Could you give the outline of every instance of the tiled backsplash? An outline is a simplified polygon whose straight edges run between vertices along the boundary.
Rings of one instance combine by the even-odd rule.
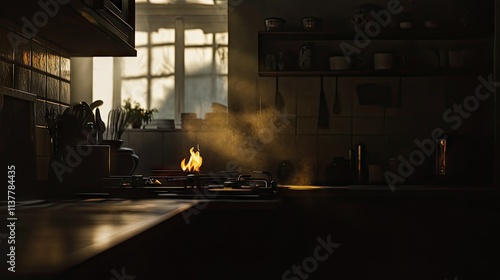
[[[354,148],[359,142],[367,145],[368,164],[387,165],[389,158],[401,156],[407,157],[410,152],[416,148],[415,139],[429,138],[434,128],[441,128],[448,133],[478,137],[487,137],[493,135],[493,126],[491,100],[483,101],[477,111],[473,112],[469,118],[463,120],[462,125],[456,130],[451,127],[451,123],[444,120],[443,115],[445,111],[453,107],[454,103],[461,104],[466,96],[473,95],[478,82],[477,77],[404,77],[399,84],[399,77],[324,77],[324,88],[329,110],[329,128],[318,128],[318,119],[320,88],[320,77],[287,77],[279,78],[279,91],[287,104],[287,113],[293,116],[290,126],[295,128],[295,132],[282,134],[269,144],[270,155],[269,159],[263,168],[275,171],[281,160],[289,159],[299,167],[308,165],[316,172],[309,183],[320,182],[326,177],[326,166],[337,156],[348,158],[348,150]],[[359,104],[356,86],[363,83],[374,83],[389,86],[395,96],[400,90],[401,98],[401,105],[384,108],[380,106]],[[259,77],[256,88],[263,107],[274,106],[275,78]],[[341,110],[339,114],[332,113],[336,93]],[[273,148],[282,145],[287,147],[279,153],[272,153]]]
[[[50,143],[43,115],[46,108],[50,110],[54,109],[61,112],[70,105],[70,59],[64,55],[60,48],[51,43],[39,38],[30,39],[26,38],[26,42],[17,44],[17,51],[13,46],[10,39],[14,34],[17,36],[23,36],[19,31],[21,27],[3,19],[0,19],[0,85],[22,91],[35,94],[38,97],[35,105],[35,125],[38,181],[46,178],[48,168]]]
[[[463,102],[466,97],[474,95],[479,75],[487,77],[492,70],[492,40],[485,38],[477,40],[403,40],[404,35],[400,40],[368,40],[367,45],[355,53],[366,60],[371,69],[373,53],[389,51],[402,54],[407,58],[407,66],[413,65],[411,69],[420,69],[436,63],[436,50],[471,49],[477,56],[473,65],[479,64],[476,73],[471,68],[469,75],[458,76],[434,75],[430,72],[423,75],[384,77],[378,75],[358,77],[324,77],[323,81],[329,112],[329,128],[318,128],[320,93],[320,77],[285,77],[279,77],[279,91],[285,100],[287,109],[293,120],[289,126],[292,130],[275,137],[274,141],[268,144],[269,158],[265,166],[257,166],[276,172],[279,162],[288,159],[292,161],[298,170],[307,169],[313,175],[300,183],[313,183],[326,178],[326,168],[336,156],[348,157],[348,150],[355,148],[358,143],[366,144],[369,164],[387,165],[389,158],[401,156],[406,157],[416,148],[415,139],[429,138],[434,128],[442,128],[446,133],[462,135],[476,139],[492,138],[494,118],[493,97],[481,102],[479,108],[463,121],[458,129],[453,129],[443,116],[446,111]],[[301,45],[309,42],[313,44],[313,61],[318,61],[328,68],[326,57],[341,53],[340,44],[346,42],[354,46],[357,39],[333,40],[320,40],[316,36],[305,36],[295,40],[292,36],[257,35],[265,30],[264,19],[270,17],[280,17],[286,19],[285,32],[301,31],[300,20],[303,16],[313,15],[323,20],[322,31],[329,32],[353,31],[350,20],[353,12],[366,2],[360,0],[318,1],[312,5],[305,5],[300,0],[244,1],[233,12],[228,14],[230,39],[229,54],[229,110],[233,115],[258,113],[259,108],[275,107],[276,78],[259,76],[260,54],[263,58],[270,50],[297,54]],[[375,83],[389,87],[393,97],[400,95],[401,105],[387,108],[371,105],[360,105],[356,86],[366,83]],[[403,3],[419,14],[439,13],[440,24],[452,20],[452,15],[457,12],[459,4],[449,0],[436,2],[422,0],[417,3]],[[340,103],[340,113],[334,114],[334,99]],[[376,0],[375,4],[386,5],[388,1]],[[477,146],[465,148],[475,154]],[[431,155],[425,161],[431,165],[434,160]],[[293,71],[290,75],[302,75]],[[451,12],[442,14],[445,9]],[[479,10],[484,5],[477,5]],[[451,6],[457,10],[450,11]]]

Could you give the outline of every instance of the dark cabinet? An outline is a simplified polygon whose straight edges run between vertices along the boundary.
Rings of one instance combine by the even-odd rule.
[[[68,56],[136,56],[136,51],[134,47],[135,9],[135,1],[131,0],[60,0],[40,1],[21,0],[17,1],[1,1],[0,6],[0,17],[6,18],[17,24],[17,28],[24,37],[15,39],[28,39],[40,37],[50,41],[61,46]]]

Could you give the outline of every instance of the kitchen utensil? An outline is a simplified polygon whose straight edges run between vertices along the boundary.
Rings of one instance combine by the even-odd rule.
[[[307,70],[311,68],[312,66],[313,47],[311,43],[307,43],[303,45],[302,45],[299,51],[299,55],[298,62],[299,68],[303,70]]]
[[[96,108],[96,114],[95,112],[97,131],[97,144],[99,144],[102,142],[105,129],[106,129],[105,124],[102,120],[99,108]]]
[[[103,105],[103,101],[101,100],[98,100],[94,101],[94,102],[90,104],[90,109],[93,110],[98,107]]]
[[[338,82],[338,75],[336,78],[335,93],[335,95],[333,107],[333,114],[337,115],[341,113],[341,106],[339,97]]]
[[[321,77],[320,94],[319,106],[318,123],[318,127],[321,128],[329,128],[329,115],[327,102],[323,87],[323,77]]]
[[[95,125],[95,116],[93,112],[93,111],[88,103],[84,101],[82,101],[81,104],[83,105],[84,111],[84,117],[85,115],[84,121],[87,122],[93,122]]]
[[[115,138],[113,137],[115,129],[114,124],[114,116],[115,118],[114,110],[110,110],[108,114],[108,119],[106,135],[106,139],[111,140],[115,140]]]
[[[317,30],[321,29],[322,21],[320,18],[314,17],[306,17],[302,18],[302,28],[305,30],[310,31]]]
[[[276,79],[276,83],[275,102],[275,107],[279,112],[284,113],[285,106],[285,102],[283,97],[279,91],[279,79],[277,75]]]
[[[366,145],[364,144],[359,144],[357,145],[356,154],[356,179],[357,183],[366,183],[368,178],[367,177],[367,156]]]
[[[285,26],[286,20],[282,18],[276,17],[272,17],[270,18],[266,18],[265,21],[265,25],[266,31],[274,31],[283,30]]]

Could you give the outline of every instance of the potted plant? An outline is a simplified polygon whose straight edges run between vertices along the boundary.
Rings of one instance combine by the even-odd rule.
[[[132,105],[130,98],[124,101],[125,104],[124,104],[123,108],[127,114],[129,119],[129,121],[132,125],[132,128],[140,128],[144,123],[144,126],[148,124],[151,120],[154,113],[158,112],[157,108],[149,109],[142,108],[140,103],[136,102]]]

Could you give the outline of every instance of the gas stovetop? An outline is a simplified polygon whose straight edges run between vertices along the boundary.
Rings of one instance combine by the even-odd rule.
[[[239,198],[248,198],[271,199],[276,198],[278,187],[277,183],[273,179],[270,171],[254,171],[250,174],[243,174],[232,172],[223,171],[215,173],[187,173],[180,171],[158,170],[153,170],[150,176],[137,175],[120,177],[112,177],[104,179],[104,184],[101,189],[110,196],[115,197],[152,197],[208,199]]]

